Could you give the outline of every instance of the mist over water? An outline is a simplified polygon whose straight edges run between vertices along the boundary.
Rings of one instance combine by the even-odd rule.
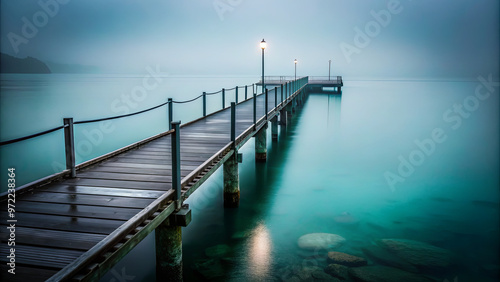
[[[495,281],[498,276],[499,199],[498,128],[498,87],[487,97],[480,99],[475,96],[479,81],[355,80],[344,79],[343,95],[311,94],[287,128],[281,128],[278,142],[272,142],[268,129],[268,161],[264,164],[255,164],[253,138],[242,148],[243,162],[239,167],[240,175],[241,202],[239,209],[224,209],[222,199],[222,173],[220,169],[188,199],[193,215],[193,222],[183,230],[184,268],[186,281],[199,281],[204,275],[220,281],[288,279],[299,277],[305,267],[326,267],[325,259],[312,259],[297,246],[298,237],[310,233],[324,232],[342,235],[347,241],[338,251],[365,257],[362,248],[373,245],[376,239],[396,238],[422,241],[452,251],[459,265],[445,273],[435,274],[434,278],[463,281]],[[131,113],[165,102],[168,97],[181,100],[194,98],[202,93],[257,82],[255,78],[167,77],[141,101],[134,101],[135,108],[123,101],[121,96],[142,83],[143,76],[1,75],[1,141],[61,125],[62,118],[72,116],[76,120],[90,119],[125,113],[125,104]],[[26,182],[51,173],[51,164],[55,161],[64,162],[62,131],[45,136],[2,147],[2,171],[14,164],[19,180],[26,177]],[[98,146],[85,133],[99,128],[99,124],[79,125],[75,143],[85,139],[94,146],[87,156],[81,151],[78,163],[168,129],[166,109],[161,108],[144,115],[113,121],[114,131],[104,134]],[[138,281],[155,279],[154,234],[151,234],[112,270],[121,274],[123,268]],[[175,112],[175,119],[187,121],[201,115],[201,105],[193,104]],[[218,245],[227,245],[228,250],[220,257],[209,257],[207,249]],[[338,219],[346,214],[355,219],[356,224],[346,224]],[[221,106],[218,97],[208,101],[213,110]],[[111,271],[101,281],[109,281],[115,277]],[[208,266],[213,272],[205,273],[202,266]],[[232,95],[227,94],[226,103],[230,102]]]
[[[176,101],[188,100],[201,95],[203,91],[210,92],[220,91],[223,87],[230,88],[256,83],[257,79],[248,76],[238,77],[205,77],[173,76],[155,73],[155,69],[146,69],[143,74],[133,75],[89,75],[56,74],[44,75],[37,74],[33,75],[1,74],[0,118],[1,122],[0,140],[5,141],[33,134],[63,125],[63,118],[73,117],[74,122],[109,117],[138,112],[165,103],[169,97]],[[109,121],[75,125],[75,147],[77,164],[104,154],[143,139],[168,130],[167,106],[138,115]],[[65,167],[64,144],[63,130],[55,132],[32,139],[0,147],[2,158],[1,167],[4,171],[9,167],[15,167],[19,173],[16,180],[19,186],[51,174],[62,171]],[[184,123],[202,116],[202,98],[192,103],[174,105],[173,120],[180,120]],[[207,96],[207,114],[221,109],[221,95]],[[226,107],[234,100],[234,90],[227,91]],[[241,88],[239,95],[241,101],[245,94]],[[248,89],[248,96],[252,95],[251,85]],[[4,180],[6,176],[1,175],[0,179]],[[2,186],[2,191],[6,191],[6,187]]]

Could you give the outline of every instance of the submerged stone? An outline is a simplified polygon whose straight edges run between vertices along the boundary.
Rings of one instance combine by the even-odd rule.
[[[367,265],[367,261],[364,258],[355,256],[340,252],[335,252],[331,251],[333,252],[328,252],[327,262],[330,264],[337,264],[354,267]]]
[[[434,280],[424,276],[413,273],[408,272],[395,268],[384,266],[365,266],[359,267],[349,268],[349,273],[356,281],[371,282],[429,282]]]
[[[433,270],[438,270],[452,266],[453,262],[453,255],[450,251],[423,242],[411,240],[399,239],[382,239],[375,241],[378,245],[398,257],[424,271]]]
[[[324,271],[325,272],[334,277],[343,280],[347,280],[349,277],[349,268],[346,266],[338,264],[334,264],[332,263],[327,266]]]
[[[413,265],[403,260],[396,256],[392,253],[378,246],[369,246],[361,248],[366,256],[375,262],[381,264],[398,268],[407,271],[417,273],[418,269]]]
[[[345,242],[345,238],[339,235],[327,233],[311,233],[301,236],[298,240],[298,245],[301,249],[310,250],[328,249],[337,247]]]

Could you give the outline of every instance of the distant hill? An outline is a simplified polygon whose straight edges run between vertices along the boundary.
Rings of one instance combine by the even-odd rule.
[[[53,73],[96,73],[101,71],[98,67],[94,66],[75,64],[64,64],[51,62],[47,62],[47,64]]]
[[[41,61],[37,59],[32,57],[28,57],[23,59],[14,57],[0,52],[1,57],[0,58],[0,72],[3,73],[51,73],[51,71],[47,65]]]

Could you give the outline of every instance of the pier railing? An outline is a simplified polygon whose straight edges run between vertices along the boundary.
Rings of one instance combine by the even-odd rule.
[[[292,77],[279,76],[284,83],[270,90],[268,89],[258,94],[256,92],[256,84],[237,86],[228,89],[224,88],[215,92],[204,92],[200,95],[194,98],[187,100],[175,100],[168,98],[166,102],[160,104],[143,110],[132,113],[102,118],[86,120],[74,121],[73,118],[63,118],[63,125],[29,135],[0,142],[0,146],[5,146],[42,136],[60,130],[64,130],[65,155],[66,169],[62,171],[35,181],[24,185],[17,188],[19,191],[29,187],[47,182],[52,179],[65,176],[67,174],[71,177],[76,177],[76,170],[95,163],[109,154],[106,154],[84,162],[77,165],[75,155],[75,143],[74,139],[75,131],[75,125],[93,123],[124,118],[141,114],[167,106],[169,131],[159,134],[165,134],[173,130],[172,126],[172,122],[174,118],[174,104],[186,104],[202,99],[202,118],[214,114],[232,106],[225,100],[229,92],[233,92],[235,105],[253,99],[253,122],[255,126],[266,120],[268,116],[268,96],[274,94],[275,108],[278,104],[278,99],[281,103],[286,100],[295,92],[308,83],[308,77],[303,77],[296,80],[287,80]],[[207,108],[207,96],[220,95],[221,101],[221,107],[211,112]],[[265,95],[265,111],[261,117],[257,118],[256,96]],[[156,136],[153,136],[110,153],[118,153],[124,149],[139,143],[143,143]],[[265,77],[265,81],[272,77]],[[0,196],[4,196],[5,192],[0,194]],[[232,119],[232,123],[236,122]],[[277,94],[281,91],[280,95]]]

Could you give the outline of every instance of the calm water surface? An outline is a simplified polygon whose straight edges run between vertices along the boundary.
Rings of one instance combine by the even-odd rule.
[[[335,250],[365,257],[364,248],[374,245],[376,240],[391,238],[417,240],[449,250],[454,256],[457,266],[433,274],[435,281],[498,281],[499,243],[498,89],[484,100],[471,98],[479,82],[420,81],[351,81],[346,77],[342,95],[312,94],[287,128],[281,128],[278,142],[272,142],[268,131],[268,160],[266,164],[254,163],[254,144],[252,139],[241,149],[244,161],[240,166],[241,203],[239,209],[224,209],[222,201],[222,171],[217,171],[188,201],[193,211],[193,221],[183,232],[185,281],[282,281],[311,279],[309,270],[326,268],[325,253],[311,254],[298,249],[297,241],[302,235],[320,232],[338,234],[347,240]],[[38,86],[20,87],[2,77],[2,141],[60,124],[62,117],[72,115],[76,120],[109,115],[111,103],[121,94],[109,97],[104,96],[102,89],[115,89],[103,78],[88,77],[84,80],[66,81],[81,93],[39,93],[39,89],[59,89],[57,85],[48,87],[45,81]],[[101,281],[117,281],[123,272],[138,281],[149,281],[155,278],[154,234],[151,234],[110,272]],[[124,143],[143,138],[166,128],[164,121],[151,121],[146,129],[136,126],[145,120],[116,123],[117,130],[109,136],[126,136]],[[195,85],[184,84],[181,77],[171,87],[198,87],[187,98],[196,96],[203,91],[215,91],[222,87],[253,82],[252,79],[219,78],[215,86],[213,79],[200,78]],[[17,110],[7,109],[8,102],[15,98],[3,94],[10,86],[13,92],[30,97]],[[151,94],[141,105],[141,109],[164,102],[167,96],[162,89],[157,96]],[[2,148],[2,168],[14,157]],[[151,120],[166,120],[166,112],[151,113]],[[51,162],[56,154],[62,161],[63,152],[39,158]],[[80,103],[60,102],[72,94]],[[215,256],[210,251],[216,245],[221,254]],[[42,105],[52,105],[55,112],[44,110]],[[140,136],[124,134],[133,128]],[[26,126],[15,125],[19,118]],[[107,150],[105,146],[91,154]],[[94,87],[97,91],[82,91]]]

